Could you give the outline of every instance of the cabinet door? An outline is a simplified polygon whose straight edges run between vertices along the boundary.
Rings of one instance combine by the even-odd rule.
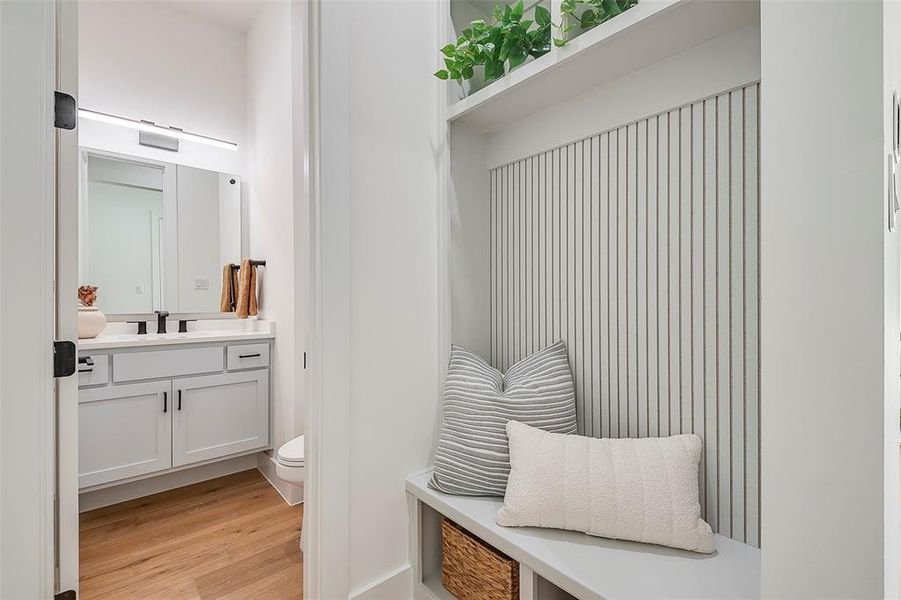
[[[171,432],[172,398],[171,381],[164,381],[80,390],[78,419],[79,439],[79,487],[83,488],[171,468]]]
[[[239,373],[230,373],[173,380],[173,390],[175,395],[173,417],[173,466],[181,466],[250,450],[266,448],[269,442],[269,370],[259,370]]]

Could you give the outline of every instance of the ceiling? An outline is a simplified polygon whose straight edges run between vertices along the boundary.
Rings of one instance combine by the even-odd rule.
[[[247,32],[266,3],[274,0],[154,0],[157,3],[236,31]]]

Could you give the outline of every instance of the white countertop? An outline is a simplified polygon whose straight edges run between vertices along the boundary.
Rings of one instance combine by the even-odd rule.
[[[203,322],[191,323],[196,329],[187,333],[175,333],[138,335],[133,333],[121,333],[122,327],[117,323],[111,323],[107,330],[111,333],[103,333],[95,338],[78,340],[78,349],[82,351],[189,344],[232,341],[247,341],[275,338],[275,325],[273,321],[256,320],[234,321],[224,320],[218,321],[212,320]]]

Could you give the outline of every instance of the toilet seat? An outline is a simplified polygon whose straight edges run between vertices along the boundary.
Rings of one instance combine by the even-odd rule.
[[[304,436],[302,435],[287,442],[280,447],[277,453],[277,459],[278,463],[288,467],[303,467],[305,463],[304,458]]]

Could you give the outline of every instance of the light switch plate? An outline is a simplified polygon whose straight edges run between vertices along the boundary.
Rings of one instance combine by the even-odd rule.
[[[194,277],[194,290],[210,290],[210,281],[209,277]]]

